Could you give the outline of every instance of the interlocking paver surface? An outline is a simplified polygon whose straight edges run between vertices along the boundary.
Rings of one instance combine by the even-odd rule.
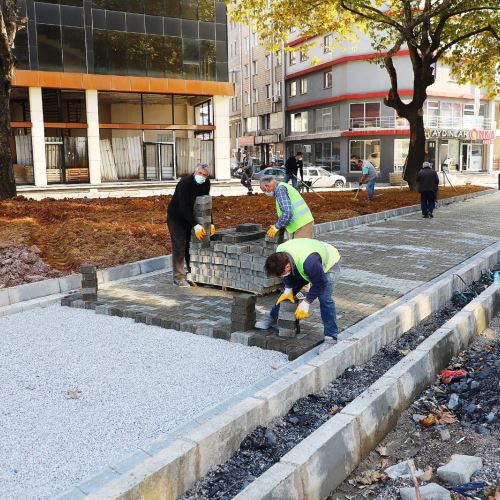
[[[500,192],[439,208],[435,213],[434,219],[424,219],[417,213],[340,231],[323,234],[319,239],[334,244],[339,250],[343,259],[342,273],[334,295],[336,302],[340,329],[344,329],[379,310],[415,288],[432,279],[477,253],[500,239],[500,218],[497,211],[500,206]],[[196,326],[209,321],[222,322],[229,325],[231,293],[207,288],[192,288],[184,291],[171,285],[171,273],[166,273],[150,277],[143,277],[124,283],[111,284],[99,292],[99,301],[109,303],[114,302],[145,310],[145,305],[179,319],[181,326],[188,327],[190,322]],[[301,325],[301,331],[321,332],[322,328],[318,304],[311,308],[311,317]],[[270,308],[277,295],[258,298],[257,310],[262,313]]]

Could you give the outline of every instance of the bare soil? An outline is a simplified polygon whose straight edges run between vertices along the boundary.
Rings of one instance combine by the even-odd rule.
[[[0,203],[0,248],[16,248],[21,252],[24,247],[36,247],[40,253],[40,259],[50,268],[66,274],[78,271],[80,263],[92,263],[100,269],[170,253],[170,243],[165,222],[166,208],[172,196],[156,196],[144,198],[79,199],[34,201],[20,197]],[[418,203],[419,195],[406,189],[377,189],[375,201],[367,202],[366,191],[361,192],[355,201],[353,192],[336,192],[308,193],[304,196],[312,211],[317,223],[348,218]],[[274,200],[263,195],[249,196],[214,197],[213,219],[217,228],[228,228],[246,222],[260,223],[266,226],[272,224],[276,219]],[[0,286],[10,286],[43,279],[43,273],[9,273],[9,279],[0,277]],[[456,191],[449,187],[440,189],[440,199],[486,189],[476,186],[459,186]],[[6,264],[0,255],[0,268]]]

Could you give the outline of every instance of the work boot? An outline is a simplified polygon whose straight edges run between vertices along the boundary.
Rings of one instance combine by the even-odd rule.
[[[182,279],[176,280],[173,281],[174,285],[175,285],[181,288],[190,288],[191,285],[183,278]]]
[[[433,214],[431,211],[429,214],[430,219],[431,218],[433,218]]]
[[[266,314],[262,320],[256,322],[255,324],[255,328],[258,329],[263,330],[267,330],[272,328],[276,326],[276,320],[273,319],[270,315],[271,314]]]
[[[428,214],[426,213],[425,213],[421,216],[424,218],[429,218]]]

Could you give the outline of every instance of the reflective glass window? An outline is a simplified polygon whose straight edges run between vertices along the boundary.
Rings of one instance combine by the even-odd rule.
[[[165,0],[165,8],[166,14],[164,14],[168,17],[180,17],[181,13],[180,1],[178,0]]]
[[[86,68],[85,32],[83,28],[63,27],[62,28],[63,67],[65,72],[85,72]]]
[[[181,0],[181,17],[184,19],[191,19],[195,20],[198,19],[198,0]]]
[[[164,59],[165,75],[167,77],[181,77],[183,70],[183,59],[182,54],[183,50],[182,43],[182,39],[175,37],[165,37],[164,41],[165,43],[165,61]]]
[[[200,75],[202,79],[206,80],[210,80],[215,79],[216,73],[216,49],[214,41],[206,40],[201,40],[199,44],[200,62]]]
[[[17,68],[22,69],[29,69],[29,52],[28,37],[28,33],[26,28],[22,28],[17,32],[15,40],[14,49],[14,53],[16,57],[17,61]]]
[[[38,57],[39,69],[43,70],[62,71],[61,32],[60,26],[37,24],[37,35]]]
[[[199,0],[198,13],[199,20],[204,21],[211,22],[215,22],[215,7],[214,0]]]
[[[145,3],[145,13],[149,15],[158,16],[166,16],[165,1],[166,0],[147,0]]]

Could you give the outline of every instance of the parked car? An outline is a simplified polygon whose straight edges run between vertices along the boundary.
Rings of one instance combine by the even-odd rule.
[[[285,171],[282,169],[275,167],[267,167],[253,174],[252,179],[257,180],[258,180],[264,176],[269,175],[275,176],[276,177],[278,181],[283,181],[285,177]]]
[[[320,166],[310,166],[304,168],[304,182],[309,183],[312,188],[343,188],[346,184],[346,178],[341,175],[332,173],[328,171],[324,168]]]

